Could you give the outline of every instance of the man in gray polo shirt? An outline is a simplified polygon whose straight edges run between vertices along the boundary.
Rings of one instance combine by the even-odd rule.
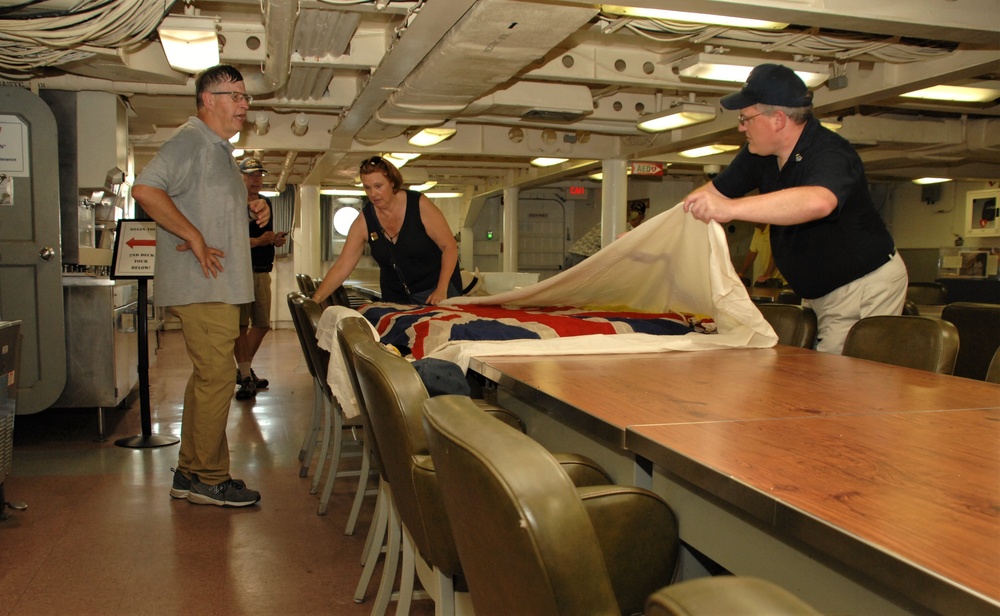
[[[242,128],[252,98],[247,94],[241,73],[229,65],[220,65],[205,70],[196,80],[197,116],[189,119],[162,147],[157,156],[141,171],[131,194],[157,224],[157,246],[154,278],[156,302],[178,317],[193,370],[185,393],[179,457],[170,494],[176,498],[187,498],[191,503],[249,507],[259,501],[261,495],[230,475],[230,460],[226,429],[232,393],[235,341],[239,332],[239,305],[253,300],[252,272],[247,224],[248,217],[265,226],[271,213],[264,200],[247,203],[247,192],[228,140]]]

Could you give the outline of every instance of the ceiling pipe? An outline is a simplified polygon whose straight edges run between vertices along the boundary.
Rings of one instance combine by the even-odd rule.
[[[291,174],[298,152],[293,150],[288,151],[282,164],[278,180],[276,185],[276,189],[279,193],[284,191],[287,181]]]
[[[263,17],[265,28],[265,59],[262,72],[258,74],[243,74],[247,92],[255,96],[275,92],[284,86],[290,73],[291,49],[296,23],[299,13],[299,0],[267,0],[263,8]]]
[[[32,79],[26,82],[30,90],[36,93],[43,89],[75,91],[102,91],[126,96],[136,94],[165,95],[190,95],[194,100],[194,77],[189,78],[185,84],[165,84],[134,82],[119,82],[70,74]]]

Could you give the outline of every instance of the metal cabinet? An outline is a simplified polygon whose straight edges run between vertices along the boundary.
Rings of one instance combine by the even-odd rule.
[[[64,282],[64,307],[66,334],[67,376],[65,388],[53,406],[63,408],[87,407],[115,407],[125,399],[138,382],[138,344],[137,333],[138,289],[136,281],[115,281],[105,278],[83,277],[65,277]]]

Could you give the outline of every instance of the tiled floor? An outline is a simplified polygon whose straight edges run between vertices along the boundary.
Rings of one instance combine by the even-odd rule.
[[[0,523],[0,616],[91,615],[249,615],[370,614],[377,586],[378,572],[362,605],[352,599],[361,570],[360,557],[373,507],[373,498],[367,499],[353,537],[343,534],[356,480],[338,480],[327,515],[317,516],[318,495],[308,494],[311,478],[300,478],[298,453],[311,416],[313,387],[293,330],[277,330],[267,336],[254,363],[256,373],[272,383],[252,401],[232,403],[228,433],[234,475],[262,493],[262,501],[255,507],[234,509],[195,505],[168,496],[178,445],[134,450],[114,445],[115,440],[141,434],[139,403],[105,414],[106,441],[97,442],[98,423],[95,409],[53,410],[16,418],[12,473],[6,481],[6,499],[26,502],[29,508]],[[183,390],[191,368],[179,332],[165,332],[149,375],[152,434],[179,435]],[[417,600],[410,613],[422,616],[434,612],[432,603]]]

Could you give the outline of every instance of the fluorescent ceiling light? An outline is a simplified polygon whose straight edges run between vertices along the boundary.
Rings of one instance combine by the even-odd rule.
[[[430,198],[457,198],[462,197],[464,193],[460,192],[432,192],[428,193],[423,193]]]
[[[439,143],[451,137],[458,131],[455,122],[448,122],[441,126],[425,128],[409,138],[408,143],[417,147],[428,147]]]
[[[712,120],[716,117],[716,111],[712,106],[696,103],[685,102],[670,107],[662,111],[641,116],[636,126],[641,130],[648,132],[661,132]]]
[[[843,125],[842,121],[836,119],[830,118],[832,119],[821,119],[820,121],[821,125],[830,130],[835,132],[840,130]]]
[[[409,186],[410,189],[419,192],[424,192],[437,185],[437,181],[430,180],[422,184]]]
[[[940,85],[910,92],[900,95],[906,98],[917,98],[955,102],[977,103],[990,102],[1000,97],[1000,83],[987,82],[995,87],[981,87]]]
[[[783,29],[788,27],[788,23],[775,22],[721,15],[715,15],[668,10],[610,5],[601,5],[601,10],[606,13],[637,18],[658,19],[663,20],[746,28],[767,29]]]
[[[766,60],[711,53],[700,53],[687,57],[677,63],[678,74],[683,77],[707,80],[744,83],[752,69]],[[769,62],[783,65],[791,69],[811,88],[819,86],[829,79],[829,68],[823,65],[801,62],[770,61]]]
[[[219,46],[215,18],[186,15],[169,15],[162,20],[157,29],[163,50],[171,67],[179,71],[194,73],[219,64]]]
[[[407,161],[415,159],[422,155],[418,153],[395,153],[395,152],[388,155],[397,160],[398,159]]]
[[[547,167],[557,165],[565,162],[569,159],[565,158],[545,157],[538,157],[530,161],[532,165],[542,167]]]
[[[396,155],[385,154],[381,156],[385,160],[391,163],[398,168],[403,167],[410,159],[398,158],[394,156]]]
[[[947,182],[952,181],[951,178],[927,177],[923,177],[912,180],[913,183],[920,185],[934,184]]]
[[[244,155],[245,154],[245,150],[237,148],[232,151],[232,155],[234,158],[238,158]]]
[[[714,144],[712,145],[704,146],[679,152],[679,155],[688,158],[696,158],[719,154],[720,154],[738,149],[742,146],[737,145],[721,144]]]
[[[275,190],[260,190],[258,194],[263,197],[276,197],[281,196],[279,192]]]
[[[365,190],[347,189],[329,188],[331,189],[321,189],[319,193],[323,195],[342,196],[358,196],[356,197],[366,196]]]

